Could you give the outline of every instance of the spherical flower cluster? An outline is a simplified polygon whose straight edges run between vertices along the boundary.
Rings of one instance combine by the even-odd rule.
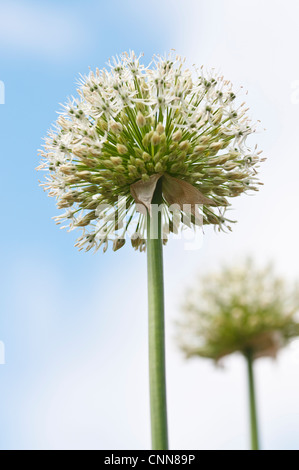
[[[283,346],[292,338],[299,336],[299,285],[292,288],[287,287],[283,281],[275,276],[271,266],[261,270],[255,268],[252,260],[247,260],[243,267],[227,268],[215,275],[208,275],[200,279],[199,287],[187,293],[188,300],[183,307],[183,316],[179,325],[178,334],[179,345],[187,357],[198,356],[214,359],[216,361],[227,355],[236,352],[246,353],[250,352],[254,358],[266,356],[275,357],[279,349]]]
[[[146,213],[137,210],[136,203],[142,203],[148,210],[157,181],[161,178],[163,186],[163,211],[164,237],[179,227],[182,217],[175,217],[169,208],[170,204],[177,204],[183,217],[186,204],[199,205],[202,223],[217,226],[219,230],[228,227],[225,212],[229,204],[228,198],[235,197],[249,190],[257,190],[257,168],[261,159],[256,147],[252,150],[246,146],[246,138],[256,130],[246,115],[245,103],[238,105],[230,83],[222,77],[217,77],[213,71],[205,73],[203,69],[191,71],[184,67],[184,61],[179,57],[155,57],[147,68],[140,63],[140,58],[131,52],[109,62],[109,69],[97,70],[81,78],[78,98],[71,98],[61,112],[54,128],[50,131],[41,154],[42,162],[39,168],[49,172],[43,185],[57,201],[57,207],[66,211],[56,218],[58,224],[64,220],[71,231],[78,227],[84,231],[77,244],[79,248],[96,249],[103,245],[106,252],[109,240],[114,240],[112,248],[117,249],[124,245],[126,233],[131,230],[131,240],[134,247],[141,250],[145,249]],[[191,224],[197,225],[196,210],[192,210]],[[143,198],[144,191],[147,199]]]

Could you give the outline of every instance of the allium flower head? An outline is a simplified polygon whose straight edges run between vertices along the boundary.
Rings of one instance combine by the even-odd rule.
[[[144,250],[146,234],[145,213],[140,206],[150,210],[152,196],[158,181],[162,182],[163,200],[163,220],[166,234],[177,229],[184,220],[184,214],[189,212],[192,226],[199,224],[200,216],[203,224],[211,224],[221,229],[228,227],[225,212],[230,203],[228,199],[250,190],[257,190],[256,168],[261,160],[258,151],[247,147],[246,138],[256,130],[247,117],[244,103],[238,106],[230,82],[212,72],[205,73],[203,69],[191,71],[184,67],[184,61],[179,57],[155,57],[150,65],[146,67],[140,63],[140,59],[133,52],[112,60],[107,70],[96,70],[81,78],[77,98],[71,98],[63,108],[54,128],[49,133],[42,151],[42,163],[39,168],[49,172],[44,185],[49,194],[57,199],[57,208],[67,210],[56,218],[58,224],[64,220],[70,229],[80,228],[84,231],[77,245],[86,249],[99,248],[102,244],[107,250],[108,240],[114,240],[112,248],[117,249],[124,245],[126,233],[131,231],[132,246]],[[176,205],[180,215],[175,217],[171,205]]]
[[[210,358],[216,360],[235,352],[245,353],[250,350],[254,358],[265,356],[275,357],[279,349],[283,346],[292,338],[299,336],[299,286],[289,289],[281,279],[275,276],[271,266],[262,270],[256,269],[250,259],[242,267],[226,268],[218,274],[206,276],[200,279],[199,286],[188,293],[188,300],[183,307],[182,320],[179,326],[179,345],[187,357],[198,356]]]

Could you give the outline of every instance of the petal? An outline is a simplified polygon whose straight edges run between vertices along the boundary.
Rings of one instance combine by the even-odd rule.
[[[151,214],[151,203],[158,180],[161,178],[162,174],[154,174],[146,181],[140,180],[130,186],[130,191],[132,196],[137,204],[142,204]],[[137,206],[137,211],[141,212],[139,207],[139,210]]]
[[[211,200],[205,196],[196,188],[192,185],[180,179],[175,178],[165,173],[163,177],[163,184],[162,188],[163,192],[163,196],[169,205],[175,204],[179,205],[180,209],[186,212],[186,207],[182,208],[185,204],[191,206],[191,211],[194,215],[195,211],[195,205],[215,205],[214,201]]]

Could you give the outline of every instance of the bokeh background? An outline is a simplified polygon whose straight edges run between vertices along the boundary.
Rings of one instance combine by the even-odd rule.
[[[167,377],[169,410],[170,444],[172,449],[247,449],[248,429],[246,368],[241,356],[226,359],[223,370],[204,360],[185,361],[175,345],[174,326],[186,286],[195,282],[196,274],[216,269],[225,261],[235,262],[249,253],[261,264],[274,259],[278,272],[291,280],[299,276],[298,249],[298,228],[299,164],[298,151],[299,95],[298,25],[299,5],[296,0],[248,0],[120,1],[58,1],[0,0],[0,79],[5,85],[5,104],[0,104],[1,194],[0,339],[5,347],[5,364],[0,365],[0,448],[5,449],[148,449],[150,444],[147,352],[147,318],[146,257],[127,246],[116,253],[80,254],[73,246],[77,234],[58,230],[51,217],[58,213],[53,200],[46,197],[38,183],[39,175],[35,171],[38,161],[37,151],[62,102],[75,91],[79,74],[104,65],[110,56],[129,49],[144,53],[148,63],[154,53],[166,53],[172,48],[187,58],[188,63],[215,67],[238,87],[243,84],[252,117],[263,122],[255,139],[268,158],[261,171],[264,188],[253,197],[243,196],[234,200],[234,216],[238,221],[231,234],[216,233],[206,228],[202,248],[196,251],[185,251],[182,241],[172,240],[165,250],[167,348]],[[277,361],[261,359],[256,368],[262,449],[299,449],[299,345],[295,342],[281,353]]]

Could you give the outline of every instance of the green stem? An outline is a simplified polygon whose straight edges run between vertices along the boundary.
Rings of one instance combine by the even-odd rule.
[[[251,436],[251,450],[259,450],[258,428],[257,417],[257,413],[255,393],[254,375],[253,370],[253,358],[252,351],[247,351],[245,355],[247,361],[248,371],[248,376],[249,396],[250,414]]]
[[[164,301],[163,268],[162,227],[161,214],[156,208],[162,203],[162,190],[161,183],[159,180],[152,200],[153,214],[147,214],[147,252],[148,274],[148,298],[149,320],[149,371],[150,393],[152,450],[168,450],[167,416],[166,393],[165,366],[165,345],[164,322]]]

